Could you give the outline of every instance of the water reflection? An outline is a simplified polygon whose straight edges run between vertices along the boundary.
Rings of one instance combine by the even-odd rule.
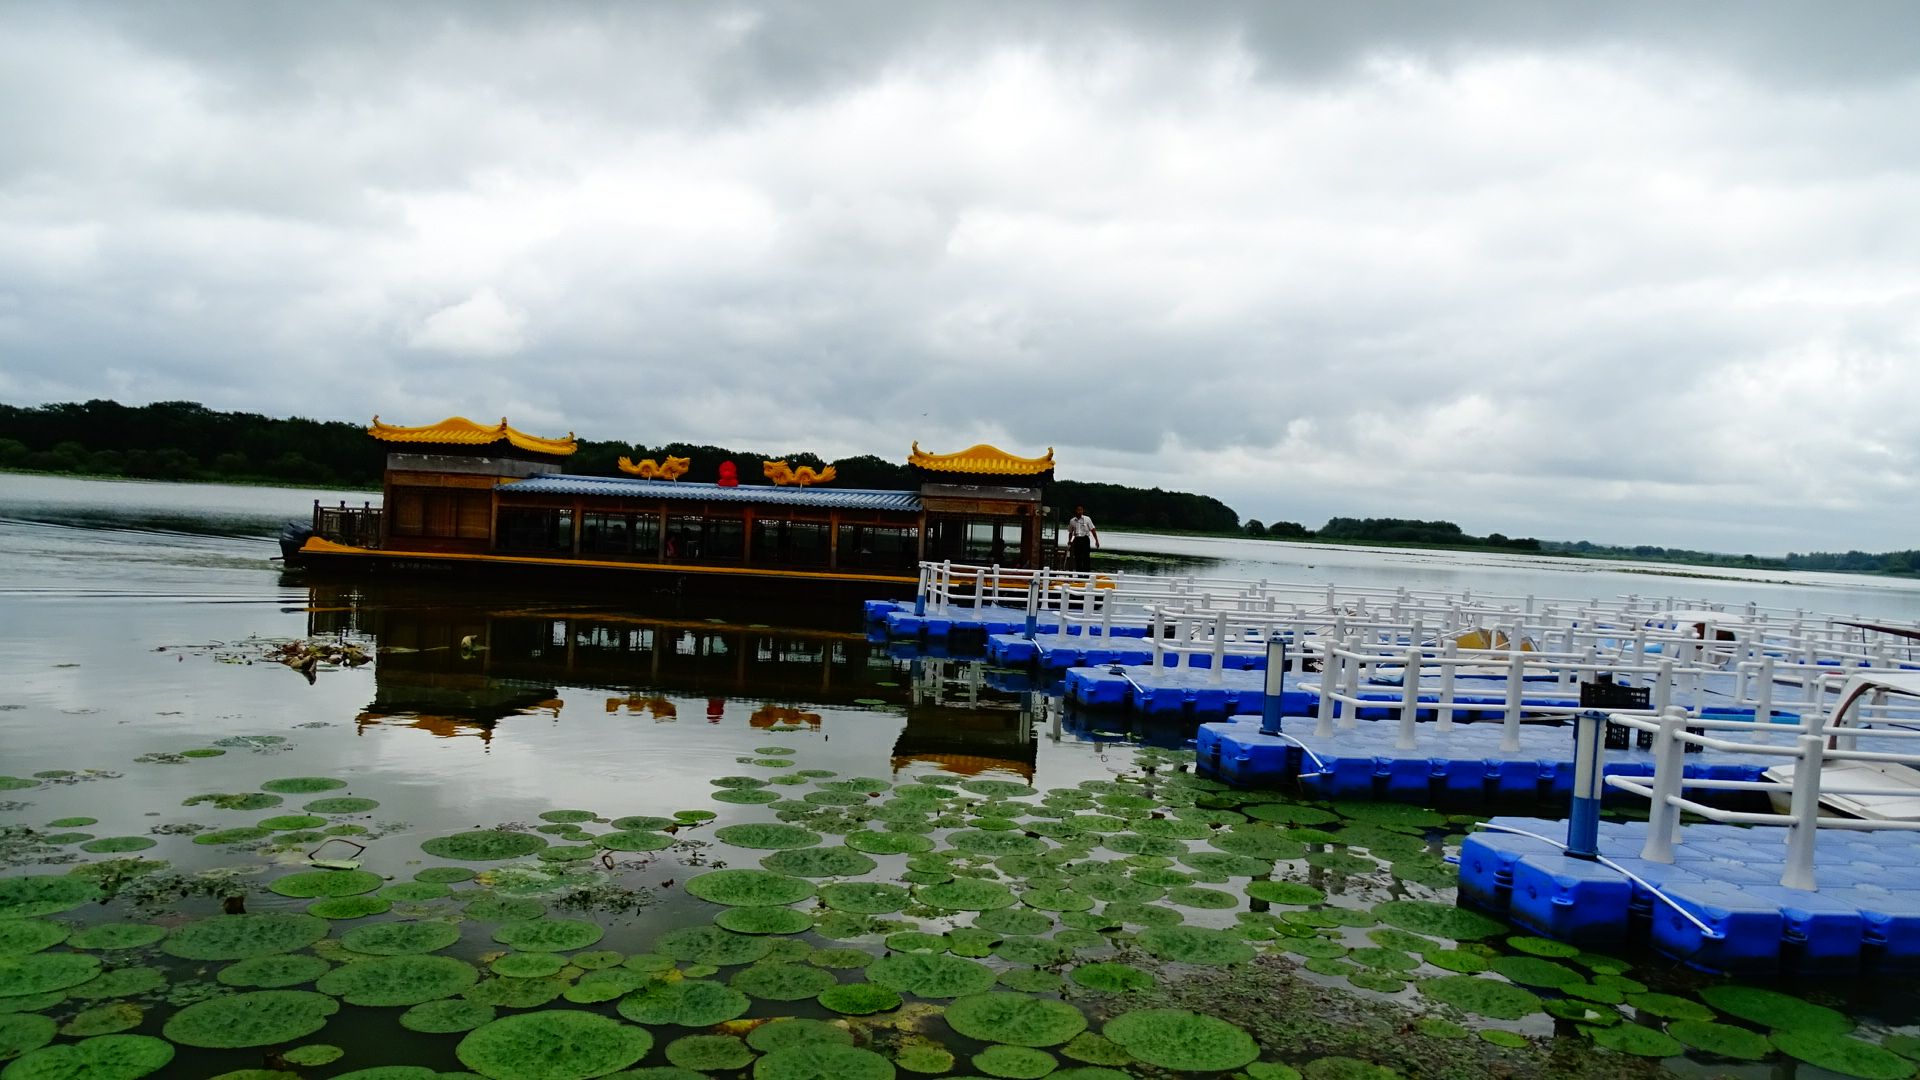
[[[375,652],[373,699],[354,718],[358,728],[407,726],[440,738],[472,737],[490,745],[497,730],[525,719],[563,720],[572,711],[588,710],[637,725],[736,723],[762,731],[821,730],[824,709],[873,709],[905,716],[890,757],[896,772],[921,764],[969,775],[1001,771],[1032,780],[1036,765],[1035,717],[1051,711],[1044,694],[998,688],[981,662],[903,655],[856,633],[662,617],[623,611],[447,604],[448,594],[394,593],[363,585],[313,585],[305,609],[308,636],[356,639]]]

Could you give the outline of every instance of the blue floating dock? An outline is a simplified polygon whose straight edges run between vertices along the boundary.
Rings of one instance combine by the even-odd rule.
[[[1604,947],[1642,940],[1665,954],[1702,970],[1757,975],[1777,973],[1844,975],[1862,972],[1905,973],[1920,971],[1920,834],[1890,831],[1867,838],[1823,833],[1816,851],[1816,876],[1825,887],[1812,892],[1778,885],[1786,857],[1784,830],[1712,824],[1684,825],[1673,863],[1653,863],[1638,857],[1648,829],[1644,822],[1602,822],[1600,850],[1605,862],[1568,858],[1555,842],[1503,830],[1516,829],[1558,841],[1566,835],[1566,822],[1528,818],[1493,818],[1494,829],[1469,835],[1461,848],[1459,896],[1462,903],[1500,915],[1533,932],[1583,946]]]

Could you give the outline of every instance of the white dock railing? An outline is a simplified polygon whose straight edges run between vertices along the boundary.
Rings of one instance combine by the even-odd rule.
[[[1647,798],[1650,803],[1648,836],[1641,855],[1645,860],[1671,863],[1683,835],[1679,816],[1685,811],[1719,823],[1781,827],[1786,850],[1781,885],[1806,890],[1816,889],[1815,857],[1820,829],[1920,831],[1920,819],[1888,819],[1824,814],[1821,801],[1830,796],[1914,798],[1920,791],[1920,772],[1915,773],[1916,785],[1861,784],[1830,779],[1825,768],[1829,763],[1862,762],[1920,770],[1920,672],[1850,674],[1832,713],[1815,709],[1788,730],[1796,736],[1786,744],[1725,737],[1779,733],[1782,725],[1755,720],[1705,720],[1672,706],[1657,712],[1612,712],[1611,724],[1652,734],[1655,771],[1652,777],[1607,776],[1607,786]],[[1790,782],[1709,779],[1685,776],[1687,747],[1776,758],[1793,766]],[[1786,813],[1733,810],[1688,796],[1688,791],[1745,792],[1789,796]],[[1878,745],[1913,745],[1913,751],[1857,748],[1863,735]]]

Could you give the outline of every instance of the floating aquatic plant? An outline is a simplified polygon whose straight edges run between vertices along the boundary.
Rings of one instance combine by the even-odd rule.
[[[821,901],[835,910],[866,915],[884,914],[899,911],[912,901],[912,894],[902,886],[873,882],[845,882],[822,886],[818,891]]]
[[[934,842],[931,838],[917,833],[905,832],[884,832],[860,829],[849,832],[844,839],[845,846],[869,854],[916,854],[933,850]],[[1037,840],[1033,843],[1044,843]]]
[[[542,978],[555,975],[568,965],[566,959],[554,953],[540,952],[511,952],[495,958],[489,964],[489,969],[496,975],[513,978]]]
[[[409,881],[390,885],[380,890],[379,896],[394,902],[405,903],[420,903],[447,897],[453,893],[450,887],[445,884],[435,882]],[[545,849],[540,853],[544,858],[552,849]]]
[[[453,996],[478,982],[478,973],[471,963],[451,957],[410,954],[384,956],[344,965],[324,974],[315,985],[320,991],[340,998],[350,1004],[368,1006],[406,1006]]]
[[[988,1048],[973,1056],[972,1063],[975,1069],[983,1075],[1011,1080],[1035,1080],[1054,1071],[1058,1063],[1052,1055],[1043,1050],[1017,1046],[997,1045]]]
[[[892,1080],[896,1074],[892,1062],[872,1051],[830,1042],[812,1041],[774,1051],[763,1056],[754,1063],[753,1080]]]
[[[443,999],[421,1003],[406,1010],[399,1018],[400,1025],[410,1030],[427,1033],[446,1034],[470,1031],[492,1020],[497,1013],[493,1006],[459,999]]]
[[[1853,1021],[1836,1011],[1781,992],[1743,985],[1724,985],[1703,988],[1698,995],[1712,1008],[1766,1028],[1844,1034],[1854,1027]]]
[[[1257,825],[1249,825],[1218,831],[1207,840],[1214,847],[1222,851],[1254,858],[1269,860],[1287,860],[1303,858],[1307,853],[1305,844],[1272,827]]]
[[[948,1008],[945,1018],[955,1031],[969,1038],[1020,1046],[1043,1047],[1064,1043],[1087,1028],[1086,1018],[1077,1008],[1065,1002],[1019,994],[994,991],[957,998]]]
[[[293,951],[309,946],[327,935],[327,921],[309,915],[270,913],[219,916],[183,925],[175,930],[162,944],[162,951],[189,960],[237,960]]]
[[[437,857],[470,862],[499,861],[528,855],[547,846],[548,841],[538,834],[495,830],[475,830],[431,839],[421,842],[422,850]]]
[[[1243,1029],[1218,1018],[1175,1009],[1151,1009],[1127,1013],[1107,1021],[1102,1034],[1136,1058],[1160,1067],[1181,1071],[1223,1071],[1244,1066],[1259,1056],[1259,1046]]]
[[[1489,937],[1507,930],[1506,924],[1475,912],[1450,905],[1418,900],[1394,900],[1376,905],[1371,911],[1383,922],[1410,931],[1460,941],[1469,941]]]
[[[0,956],[18,956],[41,951],[68,939],[71,929],[64,924],[39,919],[0,920]],[[114,924],[119,925],[139,925],[135,924]],[[160,936],[164,936],[164,931],[160,931]]]
[[[268,885],[269,890],[279,895],[296,898],[314,898],[347,896],[368,893],[381,887],[383,880],[379,875],[363,870],[314,870],[288,874],[276,879]]]
[[[768,934],[781,935],[801,933],[813,927],[813,918],[805,912],[786,907],[768,906],[731,907],[716,915],[714,923],[728,930],[744,934]]]
[[[296,990],[260,990],[209,999],[182,1009],[166,1022],[163,1033],[167,1039],[179,1044],[210,1049],[232,1049],[288,1042],[318,1032],[340,1005],[326,994]]]
[[[325,960],[315,956],[303,954],[282,954],[241,960],[220,970],[215,977],[221,984],[238,987],[270,989],[286,988],[312,982],[327,973],[332,966]]]
[[[555,1080],[568,1077],[594,1077],[619,1070],[643,1058],[654,1044],[650,1032],[594,1013],[557,1009],[498,1018],[466,1034],[454,1051],[463,1065],[492,1080]]]
[[[807,847],[775,852],[762,858],[759,864],[764,868],[778,873],[810,878],[827,877],[854,877],[873,871],[878,864],[866,855],[846,847]]]
[[[1453,1006],[1467,1012],[1498,1019],[1515,1020],[1541,1010],[1540,997],[1525,989],[1505,982],[1464,975],[1450,975],[1420,981],[1416,987],[1420,994],[1435,1001]]]
[[[747,823],[720,827],[715,832],[716,839],[738,847],[766,850],[779,850],[807,848],[820,844],[822,838],[820,834],[800,826],[774,823]]]
[[[803,1044],[821,1042],[851,1046],[854,1040],[852,1033],[839,1024],[804,1018],[783,1018],[756,1026],[746,1035],[746,1042],[751,1048],[765,1053]]]
[[[1005,935],[1032,935],[1044,933],[1052,926],[1053,920],[1046,915],[1034,910],[1012,909],[988,911],[976,916],[972,922],[975,927]]]
[[[529,919],[541,916],[546,912],[546,907],[537,901],[493,896],[484,896],[467,904],[463,910],[468,917],[486,921],[505,921]]]
[[[671,932],[658,939],[654,948],[667,956],[682,962],[726,966],[756,962],[766,956],[773,948],[772,942],[764,937],[739,934],[714,926],[698,926]]]
[[[1833,1032],[1803,1029],[1775,1030],[1769,1037],[1774,1046],[1790,1057],[1828,1071],[1865,1080],[1902,1080],[1913,1075],[1915,1067],[1913,1062],[1880,1046]]]
[[[321,899],[306,908],[307,913],[324,919],[335,920],[354,919],[387,912],[392,908],[392,901],[381,897],[368,895],[354,895]]]
[[[635,829],[610,832],[593,837],[593,842],[603,849],[641,853],[664,850],[672,846],[675,841],[671,835],[653,830]]]
[[[27,875],[0,879],[0,919],[18,919],[62,912],[100,898],[98,883],[83,877],[51,875]]]
[[[145,1010],[139,1005],[127,1002],[116,1002],[86,1009],[76,1014],[59,1027],[60,1034],[82,1038],[119,1033],[139,1027],[145,1020]],[[4,1035],[0,1033],[0,1061],[7,1057]],[[4,1029],[5,1017],[0,1017],[0,1029]]]
[[[814,895],[814,886],[804,879],[760,869],[723,869],[698,875],[686,881],[685,888],[689,894],[708,901],[729,906],[782,906],[794,903]]]
[[[902,1002],[898,993],[890,988],[865,982],[842,984],[829,988],[817,996],[818,1003],[831,1011],[849,1015],[867,1015],[899,1008]]]
[[[914,953],[884,956],[866,968],[866,976],[871,982],[921,997],[934,999],[951,998],[986,992],[995,984],[995,973],[985,966],[963,958],[940,954]]]
[[[1117,992],[1152,988],[1155,983],[1153,976],[1146,971],[1128,964],[1115,962],[1105,962],[1078,965],[1068,975],[1074,983],[1090,989],[1109,992]]]
[[[1225,965],[1243,962],[1253,957],[1255,950],[1229,932],[1196,927],[1168,926],[1148,928],[1137,935],[1138,944],[1162,960],[1207,965]]]
[[[336,778],[316,777],[292,777],[269,780],[261,785],[262,790],[282,794],[308,794],[339,789],[347,786],[347,782]]]
[[[1683,1052],[1682,1043],[1659,1029],[1628,1023],[1620,1023],[1605,1027],[1584,1026],[1579,1029],[1597,1045],[1634,1056],[1653,1058],[1669,1057]]]
[[[731,987],[754,998],[776,1001],[797,1001],[814,997],[838,983],[833,974],[821,968],[790,963],[761,963],[743,969],[728,980]]]
[[[5,1069],[7,1080],[133,1080],[158,1071],[174,1059],[175,1047],[163,1039],[140,1035],[113,1034],[84,1039],[80,1042],[43,1047],[26,1054]]]
[[[0,1015],[0,1061],[6,1061],[39,1048],[52,1041],[59,1028],[55,1021],[42,1016],[31,1014]]]
[[[1676,1020],[1667,1025],[1667,1033],[1687,1046],[1706,1054],[1738,1060],[1760,1060],[1772,1054],[1773,1047],[1764,1035],[1737,1026],[1702,1020]]]
[[[724,788],[714,791],[711,796],[714,800],[732,804],[755,805],[779,801],[779,796],[771,791],[741,788]]]
[[[694,979],[684,979],[677,981],[655,981],[622,997],[617,1006],[619,1014],[638,1024],[707,1027],[743,1015],[750,1007],[749,998],[739,991],[720,983]]]
[[[1066,984],[1065,978],[1055,972],[1038,968],[1028,967],[1010,969],[1000,972],[997,977],[998,984],[1025,993],[1057,993],[1063,990]]]
[[[495,941],[519,950],[531,952],[562,952],[582,949],[599,941],[604,935],[604,930],[598,924],[584,920],[544,917],[506,923],[495,930],[492,936]]]
[[[244,844],[263,839],[272,835],[271,830],[250,826],[245,826],[199,833],[193,837],[193,843],[202,846],[220,846]]]
[[[101,854],[122,853],[148,849],[156,846],[156,841],[147,836],[118,836],[90,840],[79,844],[80,849],[89,853]]]
[[[346,1053],[342,1048],[327,1044],[309,1044],[280,1053],[281,1059],[296,1066],[324,1066],[340,1059]]]
[[[254,811],[280,806],[284,800],[277,795],[254,792],[239,793],[204,793],[190,797],[182,802],[183,806],[209,804],[218,809],[227,810]]]
[[[388,922],[360,926],[347,931],[340,939],[341,943],[354,952],[386,956],[435,952],[457,941],[460,935],[459,927],[453,923],[438,921]]]
[[[676,1066],[692,1070],[721,1071],[743,1068],[756,1056],[739,1037],[728,1035],[692,1035],[673,1040],[665,1048],[664,1053],[668,1060]]]
[[[806,958],[807,962],[819,967],[836,970],[862,969],[870,965],[875,958],[865,950],[854,948],[823,948],[812,951]]]
[[[1131,1064],[1135,1059],[1125,1049],[1104,1036],[1090,1032],[1083,1032],[1066,1043],[1060,1050],[1061,1055],[1071,1060],[1093,1065],[1116,1066]]]
[[[157,968],[146,966],[135,966],[114,969],[103,973],[88,982],[66,989],[66,996],[79,1000],[103,1000],[136,996],[157,991],[167,984],[166,974]]]
[[[469,1002],[502,1008],[531,1009],[546,1005],[562,995],[570,987],[565,979],[556,978],[486,978],[461,993],[461,997]]]
[[[310,801],[303,806],[303,810],[311,814],[332,815],[363,814],[374,810],[380,805],[376,800],[366,798],[342,796],[326,798]]]
[[[1585,982],[1584,978],[1574,970],[1552,961],[1532,956],[1498,956],[1491,959],[1490,966],[1494,972],[1519,985],[1557,989]],[[1655,1000],[1649,1011],[1663,1006],[1683,1010],[1678,1018],[1711,1019],[1713,1014],[1693,1002],[1664,995],[1654,995]],[[1692,1010],[1698,1010],[1700,1015],[1694,1015]],[[1667,1015],[1656,1011],[1654,1015]]]

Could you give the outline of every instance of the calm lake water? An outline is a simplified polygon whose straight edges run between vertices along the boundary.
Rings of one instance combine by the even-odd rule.
[[[266,889],[322,844],[388,880],[390,910],[335,922],[312,952],[343,970],[367,959],[336,942],[359,926],[448,922],[459,939],[433,951],[482,966],[502,951],[501,920],[457,905],[477,898],[526,903],[604,930],[591,951],[654,958],[665,933],[709,924],[719,907],[687,893],[686,882],[718,867],[757,867],[769,850],[728,841],[717,830],[745,822],[799,821],[834,845],[842,832],[940,838],[929,856],[875,841],[877,871],[851,876],[894,890],[946,880],[1004,880],[1026,886],[1027,903],[1072,929],[1082,896],[1049,869],[1078,857],[1141,876],[1175,866],[1171,822],[1206,819],[1193,789],[1148,783],[1121,731],[1094,732],[1044,693],[1018,693],[965,662],[918,659],[866,641],[855,611],[780,622],[681,610],[634,610],[603,596],[307,583],[277,571],[272,533],[330,492],[88,481],[0,474],[0,774],[25,779],[0,792],[1,880],[115,858],[164,860],[166,889],[48,914],[62,926],[134,919],[173,931],[219,918],[220,896],[244,894],[248,913],[303,913],[311,902]],[[1184,897],[1170,879],[1140,889],[1190,927],[1261,926],[1251,940],[1286,941],[1300,927],[1324,946],[1317,969],[1288,976],[1408,1015],[1429,1006],[1409,983],[1420,960],[1382,945],[1363,909],[1387,900],[1452,900],[1438,864],[1468,821],[1419,817],[1390,836],[1367,820],[1300,806],[1292,819],[1349,837],[1280,861],[1274,876],[1329,895],[1283,922],[1240,895],[1245,876],[1199,874]],[[1108,535],[1109,548],[1207,558],[1193,573],[1561,596],[1676,595],[1920,618],[1920,594],[1911,585],[1817,575],[1765,575],[1766,581],[1670,579],[1607,565],[1246,542]],[[396,1022],[402,1008],[348,1005],[321,1027],[247,1048],[210,1048],[174,1017],[257,988],[215,978],[237,949],[211,960],[147,945],[103,952],[54,947],[130,971],[124,993],[44,975],[45,992],[10,991],[0,947],[0,1062],[7,1057],[8,1015],[47,1015],[72,1029],[37,1041],[63,1047],[107,1020],[82,1010],[119,1000],[139,1005],[125,1032],[182,1044],[158,1075],[197,1077],[282,1063],[268,1053],[311,1043],[342,1046],[344,1057],[296,1072],[320,1078],[389,1063],[458,1071],[461,1034],[420,1035]],[[853,984],[860,971],[819,967],[820,949],[853,947],[880,956],[902,926],[937,933],[966,923],[876,891],[835,901],[839,921],[782,941],[797,965]],[[1536,1011],[1521,1019],[1468,1021],[1532,1038],[1528,1051],[1469,1040],[1435,1049],[1434,1075],[1479,1075],[1508,1055],[1589,1047],[1570,1027]],[[989,1040],[926,1016],[913,1025],[855,1022],[861,1045],[893,1058],[925,1038],[959,1055],[956,1076]],[[434,853],[434,838],[500,828],[571,850],[543,860],[468,862]],[[1920,1009],[1896,986],[1834,986],[1818,992],[1866,1022],[1869,1040],[1906,1030]],[[366,648],[373,662],[301,674],[264,658],[277,641],[339,637]],[[962,954],[1043,999],[1062,964],[999,945]],[[1660,1066],[1698,1075],[1829,1075],[1780,1057],[1751,1065],[1674,1053]],[[601,852],[590,840],[630,814],[677,822],[654,850]],[[668,1042],[712,1025],[656,1021],[643,1067],[684,1059],[717,1076],[741,1072],[731,1055],[662,1057]],[[1054,823],[1078,812],[1142,835],[1132,856],[1074,848],[1083,833]],[[1343,1018],[1314,1041],[1278,1046],[1250,1019],[1265,1061],[1300,1065],[1340,1049]],[[836,1015],[812,997],[768,992],[741,1006],[748,1017]],[[337,786],[224,808],[196,796],[258,793],[289,777],[327,778]],[[1636,979],[1685,994],[1700,981],[1663,962],[1634,956]],[[491,976],[475,997],[509,1016],[533,983]],[[377,800],[377,808],[299,820],[304,803],[341,797]],[[1080,987],[1066,994],[1094,1025],[1127,1007]],[[737,970],[676,956],[686,981],[728,980]],[[404,888],[422,870],[464,866],[479,879]],[[273,835],[195,842],[286,814]],[[1069,952],[1102,960],[1140,956],[1080,940]],[[605,1017],[634,1016],[609,999],[566,1006]],[[1644,1066],[1609,1053],[1594,1070],[1633,1074]],[[573,965],[553,977],[553,996],[586,976]],[[1341,956],[1357,948],[1387,966],[1363,971]],[[1147,994],[1179,994],[1176,963]],[[872,1060],[852,1057],[833,1067],[858,1080]],[[314,1008],[310,973],[290,1001]],[[853,910],[900,925],[847,925]],[[1255,822],[1222,808],[1208,826]],[[1378,1058],[1412,1069],[1404,1047]],[[1008,860],[1030,850],[1058,860]]]

